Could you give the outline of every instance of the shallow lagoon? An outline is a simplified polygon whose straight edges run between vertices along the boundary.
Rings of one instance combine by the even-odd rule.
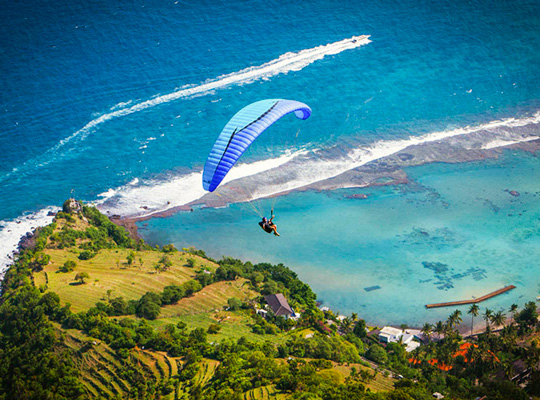
[[[425,309],[424,304],[478,297],[512,283],[517,289],[480,304],[481,309],[507,310],[512,303],[522,304],[535,299],[539,291],[540,247],[540,163],[537,157],[520,151],[506,150],[499,159],[465,164],[431,164],[407,170],[412,182],[406,185],[340,190],[329,192],[298,192],[278,199],[276,204],[277,222],[281,237],[277,238],[264,234],[257,224],[258,217],[247,204],[237,204],[221,209],[200,209],[166,218],[157,218],[140,224],[140,234],[151,243],[173,243],[178,247],[194,246],[203,249],[214,258],[228,255],[251,261],[282,262],[295,270],[303,280],[310,284],[324,304],[341,313],[355,312],[370,322],[418,325],[426,321],[434,322],[447,317],[454,308]],[[257,204],[267,211],[273,200],[263,200]],[[347,198],[358,193],[368,194],[368,199]],[[381,289],[365,291],[375,285]],[[464,315],[469,306],[461,306]]]

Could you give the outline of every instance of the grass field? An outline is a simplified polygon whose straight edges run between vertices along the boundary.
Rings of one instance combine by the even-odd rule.
[[[206,287],[192,296],[181,300],[177,304],[166,306],[162,308],[161,317],[165,318],[168,317],[191,315],[220,311],[227,306],[227,299],[235,297],[243,301],[243,302],[257,297],[257,293],[250,289],[248,281],[244,279],[238,279],[234,281],[225,281],[217,282]]]
[[[56,292],[60,297],[63,303],[71,303],[73,312],[82,311],[94,306],[96,302],[106,300],[109,289],[111,298],[123,296],[125,300],[136,300],[148,291],[161,292],[165,286],[174,284],[179,285],[193,278],[201,266],[214,272],[217,266],[209,261],[193,255],[180,252],[167,255],[173,265],[166,271],[157,273],[154,267],[165,253],[153,251],[144,251],[136,252],[135,261],[132,266],[128,266],[126,260],[130,250],[122,249],[103,249],[92,259],[83,261],[77,258],[78,252],[71,250],[46,249],[46,253],[51,256],[51,262],[41,272],[33,274],[37,286],[47,284],[49,290]],[[74,271],[63,273],[57,271],[68,260],[76,261],[77,265]],[[79,284],[74,277],[81,272],[87,272],[90,278],[83,284]],[[188,257],[194,259],[196,267],[192,268],[186,266]]]
[[[248,391],[243,394],[243,400],[279,400],[286,399],[291,396],[289,395],[277,392],[274,385],[270,385],[268,386],[264,386]]]

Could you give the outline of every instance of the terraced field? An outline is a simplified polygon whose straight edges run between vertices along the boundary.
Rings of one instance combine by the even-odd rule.
[[[248,391],[243,394],[243,400],[277,400],[288,399],[289,395],[277,392],[274,385],[270,385],[268,386],[264,386]]]
[[[170,357],[164,353],[147,351],[136,348],[131,350],[127,358],[120,357],[106,344],[96,339],[91,339],[76,330],[61,330],[65,335],[65,345],[72,350],[75,355],[74,359],[82,374],[82,382],[88,394],[92,398],[102,396],[106,397],[129,398],[136,397],[134,391],[137,387],[137,381],[150,382],[148,394],[152,397],[173,400],[176,395],[176,389],[172,384],[173,392],[163,395],[162,390],[177,373],[181,362],[179,358]],[[57,330],[62,329],[57,325]]]
[[[394,390],[394,383],[397,381],[394,379],[389,377],[385,377],[382,373],[377,373],[374,379],[368,383],[364,383],[365,387],[375,392],[384,391],[390,391]],[[374,370],[370,368],[360,364],[356,364],[340,365],[334,362],[334,369],[343,374],[345,377],[350,375],[351,369],[354,367],[357,371],[362,370],[367,370],[370,374],[374,374]]]

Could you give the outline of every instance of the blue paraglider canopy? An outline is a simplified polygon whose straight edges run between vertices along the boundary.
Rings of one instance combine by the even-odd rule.
[[[252,103],[237,112],[226,125],[217,139],[206,161],[203,173],[203,188],[208,191],[213,192],[219,185],[227,174],[244,152],[258,136],[279,119],[285,115],[294,112],[297,118],[304,120],[311,116],[311,109],[305,104],[294,100],[276,99],[268,99]]]

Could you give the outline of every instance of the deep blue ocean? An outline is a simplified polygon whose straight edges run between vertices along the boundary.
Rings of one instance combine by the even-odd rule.
[[[252,102],[268,98],[296,99],[310,105],[314,114],[305,122],[287,116],[261,136],[244,156],[237,172],[251,177],[249,192],[256,197],[291,189],[342,173],[390,151],[393,145],[436,136],[445,138],[482,131],[493,135],[489,141],[469,142],[484,149],[540,137],[540,3],[536,1],[388,1],[370,2],[315,0],[310,2],[141,0],[130,2],[11,2],[3,5],[0,28],[0,260],[3,264],[23,233],[50,220],[47,214],[71,195],[99,206],[104,212],[129,216],[186,204],[203,196],[200,174],[207,155],[223,126],[239,109]],[[140,223],[140,233],[153,244],[174,243],[178,247],[197,246],[215,257],[230,255],[247,260],[281,262],[293,268],[317,293],[325,304],[344,313],[357,312],[369,321],[417,324],[445,317],[451,310],[424,310],[425,303],[482,295],[510,283],[518,288],[485,305],[495,309],[533,299],[539,294],[540,250],[540,163],[536,153],[504,149],[499,158],[463,164],[436,163],[406,169],[412,184],[321,192],[294,192],[275,201],[280,239],[265,235],[257,225],[258,217],[244,202],[217,209],[197,208],[192,212]],[[253,183],[261,173],[282,168],[280,180],[259,190]],[[274,201],[261,199],[256,205],[266,213]],[[348,194],[368,193],[368,200],[349,199]],[[351,38],[369,34],[369,39],[351,45]],[[312,155],[304,163],[297,160],[306,152]],[[369,147],[370,158],[357,152]],[[381,289],[368,292],[363,288],[378,285]]]

